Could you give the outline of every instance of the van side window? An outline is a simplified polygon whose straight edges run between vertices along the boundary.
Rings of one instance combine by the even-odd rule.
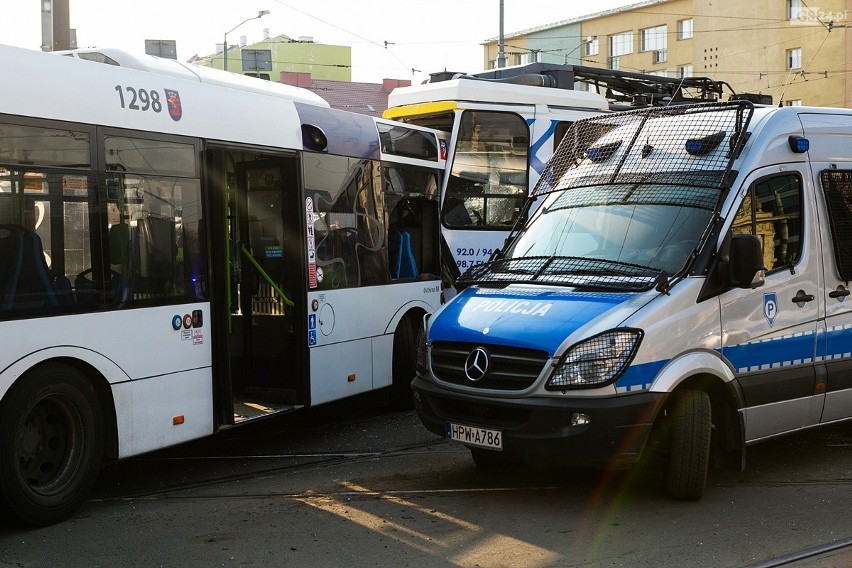
[[[825,170],[820,173],[821,182],[827,206],[836,260],[841,279],[848,281],[852,279],[852,224],[847,220],[852,219],[852,170]]]
[[[763,246],[764,265],[768,272],[794,266],[801,256],[802,246],[802,199],[801,182],[797,174],[782,174],[759,180],[752,184],[733,223],[732,232],[736,234],[753,234],[759,238]]]

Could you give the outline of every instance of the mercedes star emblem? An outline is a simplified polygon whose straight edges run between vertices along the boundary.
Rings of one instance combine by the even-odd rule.
[[[484,378],[489,369],[490,360],[489,355],[485,348],[481,347],[477,347],[470,352],[465,361],[464,369],[465,375],[470,381],[477,382]]]

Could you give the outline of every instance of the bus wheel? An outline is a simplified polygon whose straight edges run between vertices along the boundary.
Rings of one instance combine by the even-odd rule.
[[[27,524],[47,525],[63,519],[76,510],[87,497],[97,480],[103,458],[105,443],[103,415],[93,386],[76,368],[52,362],[40,368],[11,389],[2,406],[0,421],[0,501],[14,517]]]
[[[395,332],[393,346],[392,381],[390,400],[391,406],[398,409],[409,409],[413,407],[411,383],[416,374],[416,341],[412,318],[405,318],[400,323]]]
[[[708,394],[702,390],[687,389],[677,393],[671,418],[671,432],[670,449],[666,490],[668,497],[680,500],[699,500],[703,493],[708,474],[712,429],[711,401]]]

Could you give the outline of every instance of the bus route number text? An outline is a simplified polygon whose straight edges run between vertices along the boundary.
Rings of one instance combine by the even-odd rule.
[[[460,247],[456,249],[456,262],[458,267],[464,269],[483,263],[487,259],[491,257],[494,249],[488,248],[470,248]]]
[[[143,88],[125,87],[120,85],[116,85],[115,89],[119,96],[121,108],[130,110],[151,111],[158,113],[162,112],[163,106],[160,97],[159,92],[155,90],[148,90]]]

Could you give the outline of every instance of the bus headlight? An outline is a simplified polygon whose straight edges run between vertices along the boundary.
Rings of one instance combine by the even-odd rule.
[[[544,387],[549,390],[560,390],[598,387],[613,382],[620,377],[635,356],[643,335],[642,330],[625,328],[606,331],[574,345],[568,350],[558,364],[552,376]]]

